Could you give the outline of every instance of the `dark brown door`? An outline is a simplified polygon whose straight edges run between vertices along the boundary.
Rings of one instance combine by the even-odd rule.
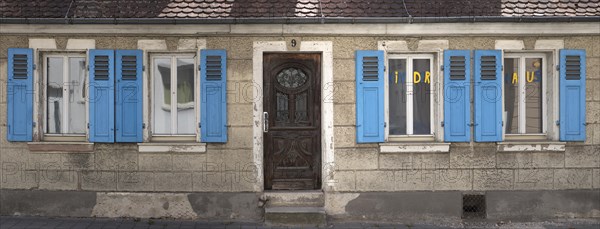
[[[265,189],[321,189],[321,145],[320,112],[321,97],[320,92],[321,74],[320,69],[321,55],[317,53],[303,53],[299,54],[281,53],[269,53],[264,55],[263,77],[264,109],[263,119],[268,121],[268,126],[263,126],[264,134]]]

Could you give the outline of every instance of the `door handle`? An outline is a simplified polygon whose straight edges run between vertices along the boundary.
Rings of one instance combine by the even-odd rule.
[[[268,112],[263,112],[263,132],[266,133],[268,132],[269,128],[269,117]]]

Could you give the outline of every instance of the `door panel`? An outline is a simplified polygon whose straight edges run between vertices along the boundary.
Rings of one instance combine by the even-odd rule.
[[[264,76],[263,89],[264,111],[268,113],[268,131],[264,133],[265,189],[321,189],[321,164],[320,91],[320,54],[314,53],[291,54],[287,53],[269,53],[264,55]]]

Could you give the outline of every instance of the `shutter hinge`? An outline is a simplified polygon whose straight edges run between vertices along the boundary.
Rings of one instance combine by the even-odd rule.
[[[198,123],[198,128],[201,128],[201,123]]]
[[[90,124],[88,122],[87,124],[87,129],[91,128],[90,127]]]
[[[472,122],[467,125],[471,126],[475,126],[478,125]]]
[[[444,71],[444,65],[440,65],[441,72],[442,71]]]
[[[555,125],[560,126],[560,120],[556,120],[555,123]]]
[[[502,126],[504,126],[504,121],[502,121]]]
[[[387,70],[386,66],[383,66],[384,72]]]
[[[441,127],[444,127],[445,124],[443,120],[441,123]]]
[[[142,65],[142,71],[146,71],[146,66],[144,65]]]
[[[201,65],[198,65],[198,71],[201,71]]]
[[[384,122],[384,128],[387,127],[387,122]]]
[[[33,64],[33,69],[36,70],[37,69],[37,65],[35,64]]]
[[[32,126],[35,127],[36,127],[36,122],[32,122]]]
[[[560,69],[560,65],[556,65],[556,71],[559,71]]]
[[[142,123],[142,128],[145,129],[146,128],[146,124],[144,123]]]

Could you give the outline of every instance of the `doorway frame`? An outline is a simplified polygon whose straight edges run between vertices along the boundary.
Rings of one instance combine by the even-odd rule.
[[[262,116],[263,112],[263,54],[266,52],[276,52],[299,53],[306,52],[321,53],[321,167],[321,190],[333,190],[334,152],[333,113],[333,95],[334,91],[333,76],[333,53],[332,49],[333,45],[331,41],[301,41],[298,50],[289,50],[285,41],[255,41],[253,44],[253,113],[253,161],[256,167],[257,179],[253,189],[258,192],[264,192],[264,157],[263,120]]]

